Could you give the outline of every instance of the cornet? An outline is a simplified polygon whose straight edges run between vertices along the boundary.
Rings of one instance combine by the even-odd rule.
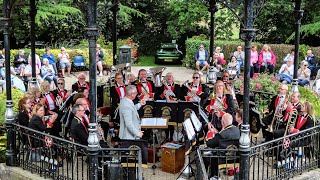
[[[200,102],[201,98],[196,94],[192,92],[192,88],[190,87],[188,83],[189,83],[189,80],[188,80],[182,84],[183,86],[187,87],[190,92],[187,93],[187,96],[191,97],[194,101],[199,102]]]

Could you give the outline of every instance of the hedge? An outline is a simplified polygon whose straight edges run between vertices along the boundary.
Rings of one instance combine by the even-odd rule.
[[[201,43],[202,44],[203,44],[207,50],[209,50],[210,42],[208,38],[202,35],[203,36],[197,36],[186,40],[186,56],[183,62],[184,66],[189,67],[194,67],[194,54],[198,49]],[[232,53],[237,50],[237,46],[241,46],[244,47],[244,42],[240,41],[227,41],[215,40],[215,44],[214,47],[218,46],[222,48],[222,52],[224,53],[225,59],[229,62],[231,58],[231,53]],[[274,52],[277,58],[277,63],[276,68],[278,68],[278,70],[283,63],[284,56],[285,57],[294,47],[294,45],[284,44],[269,44],[271,48]],[[309,47],[305,45],[300,45],[299,52],[300,50],[299,61],[302,61],[304,58],[308,49],[312,49],[314,54],[316,55],[316,59],[320,59],[320,47]],[[253,43],[253,45],[256,45],[259,52],[261,51],[263,44],[259,43]]]

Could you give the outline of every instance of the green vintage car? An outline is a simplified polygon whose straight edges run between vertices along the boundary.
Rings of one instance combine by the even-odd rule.
[[[155,57],[155,62],[156,64],[171,63],[181,63],[181,61],[183,57],[183,53],[178,49],[178,45],[175,43],[161,43],[161,47],[159,51],[158,49],[156,56]]]

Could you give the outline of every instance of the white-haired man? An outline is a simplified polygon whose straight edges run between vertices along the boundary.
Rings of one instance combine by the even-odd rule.
[[[78,93],[80,89],[90,89],[89,82],[86,81],[86,74],[82,73],[78,75],[78,81],[72,85],[72,92],[77,91]]]

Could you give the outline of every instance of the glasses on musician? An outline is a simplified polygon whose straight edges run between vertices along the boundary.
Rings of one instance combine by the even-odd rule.
[[[222,76],[225,77],[230,77],[228,76]]]
[[[65,83],[58,83],[59,85],[63,85]]]
[[[78,78],[81,80],[85,80],[85,78]]]
[[[193,79],[199,79],[199,77],[193,77]]]

